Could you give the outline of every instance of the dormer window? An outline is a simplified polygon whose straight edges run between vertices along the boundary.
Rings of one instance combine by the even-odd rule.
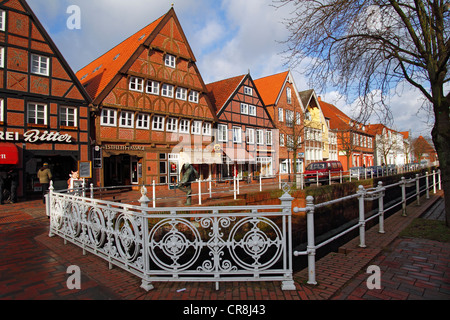
[[[174,68],[176,67],[176,57],[172,55],[168,54],[166,54],[165,57],[165,65],[169,67]]]

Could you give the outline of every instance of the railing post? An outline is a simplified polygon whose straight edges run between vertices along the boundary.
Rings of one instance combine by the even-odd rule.
[[[358,188],[359,200],[359,224],[360,242],[359,247],[364,248],[366,247],[365,242],[365,217],[364,202],[364,198],[365,192],[364,188],[361,184]]]
[[[316,172],[316,185],[319,186],[319,174],[320,173]]]
[[[236,183],[236,176],[233,176],[233,188],[234,196],[234,200],[237,200],[237,196]]]
[[[260,192],[262,192],[262,176],[260,172],[259,178]]]
[[[416,194],[417,204],[419,207],[420,203],[420,183],[419,174],[416,174]]]
[[[426,199],[430,199],[429,190],[429,174],[427,170],[426,172]]]
[[[378,198],[379,206],[379,232],[380,234],[384,234],[385,233],[384,228],[384,193],[383,182],[381,181],[378,182],[378,187],[377,187],[379,194],[379,200]]]
[[[331,171],[328,172],[329,178],[329,185],[331,185]]]
[[[199,205],[202,205],[202,194],[201,183],[202,183],[201,179],[198,179],[198,188],[199,192],[198,190],[199,196]]]
[[[405,177],[403,177],[401,178],[402,200],[402,216],[406,217],[407,216],[406,211],[406,181]]]
[[[436,173],[434,169],[433,172],[433,193],[436,194]]]
[[[287,184],[283,188],[284,194],[280,199],[283,210],[287,215],[287,242],[285,242],[285,251],[287,261],[284,260],[286,264],[283,266],[284,270],[288,270],[289,272],[285,274],[284,279],[282,282],[282,291],[291,290],[296,290],[295,284],[293,280],[293,264],[292,259],[293,255],[292,248],[292,208],[292,203],[294,199],[289,193],[289,188]]]
[[[153,203],[153,208],[156,208],[156,190],[155,181],[154,179],[152,183],[152,187]]]
[[[315,243],[314,220],[314,198],[311,196],[306,197],[307,221],[307,241],[308,263],[308,284],[315,285],[317,284],[316,280],[315,269],[315,258],[316,252]]]
[[[142,209],[142,224],[141,222],[142,227],[143,239],[142,244],[143,246],[142,251],[142,255],[144,266],[144,274],[141,285],[141,288],[147,291],[154,289],[154,287],[150,281],[149,282],[150,264],[148,250],[148,243],[149,245],[148,236],[148,222],[146,216],[147,212],[146,210],[148,207],[150,200],[147,196],[147,190],[144,185],[141,190],[142,197],[139,199]]]
[[[94,199],[94,185],[92,182],[90,185],[90,198],[93,199]]]
[[[342,170],[340,170],[340,182],[342,185]]]
[[[441,185],[441,171],[439,168],[438,173],[438,189],[441,190],[442,190]]]
[[[212,179],[210,176],[209,181],[209,198],[212,198]]]
[[[50,181],[50,183],[49,192],[43,197],[45,197],[46,213],[50,220],[49,237],[53,237],[54,235],[52,232],[53,219],[51,209],[51,204],[53,196],[54,189],[53,185],[53,181]]]

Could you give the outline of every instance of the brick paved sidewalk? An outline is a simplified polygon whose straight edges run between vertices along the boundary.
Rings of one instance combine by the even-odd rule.
[[[72,299],[179,300],[306,300],[357,299],[449,299],[449,245],[414,239],[396,239],[399,233],[414,219],[430,208],[439,199],[440,193],[429,200],[422,199],[422,206],[418,207],[414,204],[408,206],[408,217],[402,217],[400,211],[385,220],[385,234],[379,234],[376,227],[367,231],[366,238],[367,248],[358,248],[358,239],[351,241],[337,253],[331,253],[316,262],[316,272],[317,286],[306,285],[307,269],[295,273],[296,291],[282,291],[280,282],[243,282],[221,283],[219,292],[215,290],[215,285],[211,283],[159,282],[154,283],[155,289],[147,293],[140,288],[140,279],[119,268],[109,270],[106,262],[91,254],[83,255],[81,249],[70,244],[64,245],[62,238],[48,238],[48,223],[41,201],[33,201],[0,207],[0,231],[2,235],[0,242],[0,299]],[[364,283],[369,275],[364,272],[369,264],[380,265],[382,272],[382,290],[368,291]],[[71,265],[78,265],[82,273],[82,290],[67,290],[66,281],[68,276],[66,270]],[[401,254],[408,252],[407,248],[416,248],[401,260],[392,261],[397,258],[386,253]],[[399,268],[410,272],[405,276],[396,271]],[[414,280],[407,278],[415,275],[422,278]],[[404,269],[415,263],[412,271]],[[426,264],[436,264],[434,268]],[[422,264],[418,270],[417,262]]]

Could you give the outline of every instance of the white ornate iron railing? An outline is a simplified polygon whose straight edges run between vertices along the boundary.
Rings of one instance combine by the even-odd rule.
[[[217,290],[221,281],[282,281],[282,290],[295,290],[292,274],[291,205],[293,199],[288,193],[288,189],[281,198],[281,205],[226,207],[149,208],[145,186],[142,191],[141,206],[136,206],[93,199],[69,193],[54,192],[51,186],[48,198],[48,210],[50,218],[50,237],[56,235],[82,248],[84,253],[88,251],[106,260],[111,268],[114,264],[128,271],[142,279],[142,288],[150,291],[153,287],[152,282],[165,281],[194,281],[215,282]]]

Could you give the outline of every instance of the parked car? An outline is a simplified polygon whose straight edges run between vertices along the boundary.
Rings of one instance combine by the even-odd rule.
[[[365,176],[365,167],[354,167],[349,169],[351,178],[356,178],[357,180],[358,176],[360,178],[364,178]]]
[[[304,177],[305,185],[307,186],[311,184],[317,183],[317,179],[322,184],[331,182],[329,179],[331,175],[331,180],[340,180],[340,174],[343,169],[342,165],[340,161],[320,161],[322,162],[317,162],[309,164],[306,168],[304,173]]]

